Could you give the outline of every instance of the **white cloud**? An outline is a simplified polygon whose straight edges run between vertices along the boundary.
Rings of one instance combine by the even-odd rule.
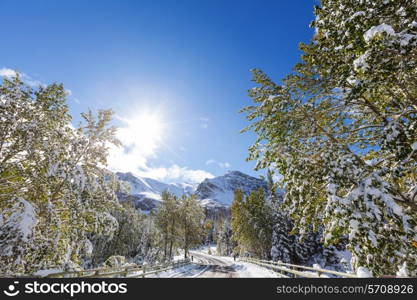
[[[3,68],[1,69],[0,70],[0,76],[5,77],[13,77],[17,75],[18,73],[14,70],[7,68]]]
[[[165,182],[178,182],[199,183],[206,178],[213,178],[214,176],[208,172],[199,169],[195,170],[173,164],[167,167],[150,167],[149,160],[156,158],[158,150],[162,144],[163,134],[163,125],[160,123],[161,117],[148,112],[137,116],[133,119],[129,119],[117,117],[123,124],[118,129],[116,135],[123,145],[122,147],[117,147],[113,145],[109,145],[108,165],[111,171],[131,172],[136,175],[151,178]]]
[[[124,124],[117,129],[116,136],[124,146],[118,147],[113,145],[109,146],[109,151],[108,164],[111,169],[119,171],[137,173],[139,169],[147,169],[147,163],[148,159],[154,157],[157,149],[160,145],[160,139],[161,137],[158,128],[150,128],[153,126],[147,126],[146,122],[155,123],[149,115],[142,118],[140,116],[135,120],[130,120],[117,116],[115,117]]]
[[[44,86],[46,85],[41,82],[24,73],[16,71],[12,69],[8,68],[3,68],[1,69],[0,70],[0,76],[9,78],[12,77],[19,75],[20,75],[21,79],[27,84],[32,87]]]
[[[216,161],[212,159],[210,159],[206,161],[206,165],[208,165],[216,163]]]
[[[108,162],[109,168],[113,171],[130,172],[138,176],[153,178],[160,181],[169,183],[172,182],[177,182],[200,183],[205,179],[214,177],[212,174],[206,171],[197,169],[190,169],[186,167],[181,167],[175,164],[168,167],[152,167],[148,166],[149,162],[147,157],[136,150],[128,149],[125,147],[116,147],[112,145],[109,148],[109,153]]]
[[[22,72],[19,72],[15,70],[8,68],[1,68],[0,71],[0,77],[5,77],[10,78],[19,75],[22,80],[28,85],[35,88],[40,86],[45,87],[46,85],[40,81],[35,79],[28,75]],[[71,96],[72,95],[72,91],[68,89],[65,89],[66,94],[67,96]],[[79,100],[76,100],[77,103],[79,103]]]
[[[186,168],[188,167],[181,167],[175,164],[174,164],[167,168],[163,167],[153,168],[149,168],[146,170],[136,172],[139,176],[148,177],[165,182],[177,182],[198,183],[202,182],[205,178],[213,178],[214,176],[210,173],[206,171],[197,169],[197,170]]]
[[[117,147],[113,145],[109,145],[108,165],[111,170],[116,171],[137,173],[139,169],[147,169],[147,158],[141,154],[135,149],[132,150],[125,146]]]
[[[33,87],[45,86],[45,84],[40,81],[32,79],[32,78],[24,74],[22,76],[23,81],[30,86]]]
[[[206,117],[200,117],[199,119],[201,123],[200,122],[200,127],[204,129],[207,129],[208,128],[208,124],[210,120],[210,118]]]
[[[213,159],[210,159],[206,161],[206,165],[209,165],[214,164],[220,167],[221,168],[230,168],[231,166],[231,164],[227,162],[219,162]]]
[[[223,168],[230,168],[231,167],[230,163],[226,162],[223,163],[219,162],[219,166]]]

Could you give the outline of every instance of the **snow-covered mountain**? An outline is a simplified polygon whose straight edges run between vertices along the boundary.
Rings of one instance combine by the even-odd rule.
[[[261,187],[267,190],[267,183],[263,180],[250,176],[239,171],[228,171],[225,175],[216,177],[211,179],[206,179],[201,183],[198,186],[195,193],[201,201],[203,206],[208,207],[217,207],[221,206],[226,207],[230,207],[234,197],[235,190],[240,189],[243,193],[248,194],[252,191]]]
[[[167,191],[176,195],[180,196],[186,193],[190,194],[194,192],[196,188],[196,185],[188,184],[184,183],[178,184],[170,184],[164,183],[154,179],[136,176],[131,173],[124,173],[118,172],[116,174],[120,180],[126,182],[130,185],[131,189],[130,193],[134,195],[140,194],[154,198],[160,200],[160,195],[163,191]]]
[[[266,189],[267,185],[265,181],[248,175],[238,171],[228,171],[225,175],[216,177],[211,179],[206,179],[198,185],[194,185],[186,183],[176,184],[168,184],[149,178],[135,176],[131,173],[116,173],[119,179],[129,184],[131,189],[129,194],[119,193],[118,196],[121,201],[130,200],[134,202],[136,207],[144,211],[148,211],[157,206],[161,199],[161,192],[168,191],[178,196],[195,193],[201,202],[207,209],[222,210],[229,208],[233,200],[235,190],[238,189],[248,195],[251,191],[260,187]]]
[[[115,174],[120,180],[126,183],[130,186],[130,190],[129,194],[121,193],[118,194],[119,200],[133,200],[136,207],[146,211],[155,207],[161,200],[161,194],[163,191],[167,191],[176,195],[177,196],[181,196],[184,194],[192,194],[196,189],[196,185],[186,183],[174,184],[167,184],[154,179],[136,176],[131,173],[123,173],[119,172]]]

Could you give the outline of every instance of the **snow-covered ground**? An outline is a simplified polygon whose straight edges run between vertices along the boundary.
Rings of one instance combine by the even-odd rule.
[[[173,269],[163,272],[150,276],[148,277],[151,278],[194,278],[199,276],[206,271],[210,267],[208,266],[201,266],[193,263],[182,267]]]
[[[206,245],[199,248],[195,251],[197,252],[205,254],[210,254],[215,255],[217,252],[217,246],[216,244],[212,244],[210,245]]]
[[[264,268],[254,264],[241,261],[237,260],[236,262],[232,257],[220,256],[216,256],[214,257],[219,258],[224,261],[229,263],[233,263],[236,266],[237,272],[240,278],[275,278],[280,277],[274,271]]]
[[[226,277],[233,278],[273,278],[278,277],[276,273],[268,269],[249,263],[236,260],[236,261],[231,257],[212,255],[207,254],[209,248],[213,254],[215,251],[215,246],[209,246],[211,247],[206,247],[198,251],[192,251],[191,254],[193,257],[193,262],[189,265],[183,267],[170,270],[153,275],[152,277],[165,278],[176,278],[174,277],[191,278],[199,277],[212,278]]]

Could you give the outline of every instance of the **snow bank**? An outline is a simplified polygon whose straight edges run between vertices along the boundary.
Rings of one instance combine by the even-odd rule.
[[[238,273],[240,278],[275,278],[279,277],[276,272],[256,265],[254,264],[243,262],[239,262],[238,265],[244,267],[240,269],[236,268],[237,273]]]
[[[215,256],[213,257],[218,258],[224,262],[232,265],[233,268],[240,278],[279,278],[278,274],[272,270],[251,263],[245,262],[238,260],[234,261],[233,257],[225,256]]]
[[[63,270],[54,268],[50,269],[39,270],[32,275],[38,276],[45,277],[51,274],[53,274],[63,272]]]
[[[217,246],[216,244],[212,244],[210,245],[206,245],[202,247],[199,248],[198,251],[205,254],[209,254],[209,249],[210,251],[210,253],[213,255],[217,253]]]

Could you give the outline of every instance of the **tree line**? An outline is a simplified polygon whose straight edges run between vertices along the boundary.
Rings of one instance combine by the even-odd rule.
[[[324,245],[323,240],[323,230],[319,227],[316,231],[312,226],[302,232],[298,232],[289,210],[285,205],[282,191],[277,192],[277,183],[273,179],[273,173],[270,169],[267,174],[268,189],[261,188],[254,190],[248,195],[239,190],[235,190],[234,199],[232,203],[230,219],[225,221],[221,228],[217,242],[217,252],[222,255],[247,256],[267,260],[280,261],[286,263],[305,265],[319,264],[323,267],[336,268],[345,271],[350,268],[341,262],[337,253],[346,249],[346,240],[342,240],[338,243],[333,245]]]

